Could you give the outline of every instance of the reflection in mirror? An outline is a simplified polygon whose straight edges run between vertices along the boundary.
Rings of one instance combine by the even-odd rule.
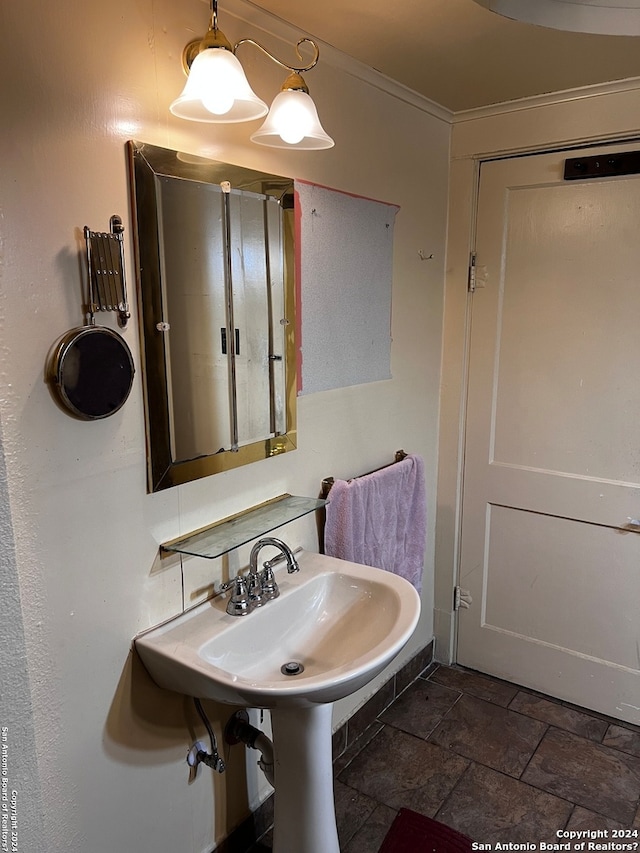
[[[134,142],[129,144],[137,225],[138,278],[142,319],[147,427],[149,490],[154,491],[271,456],[295,448],[295,336],[293,216],[293,182],[289,179]]]
[[[163,281],[166,300],[166,320],[171,327],[164,336],[167,355],[173,457],[178,461],[232,449],[284,431],[284,326],[279,323],[285,315],[284,307],[281,206],[276,198],[242,190],[223,191],[220,186],[163,176],[158,179],[161,209],[160,241],[164,249]],[[229,283],[233,290],[233,340],[228,342],[226,277],[228,254],[231,268]],[[235,377],[228,376],[233,349]],[[228,394],[228,383],[235,382],[236,394]]]

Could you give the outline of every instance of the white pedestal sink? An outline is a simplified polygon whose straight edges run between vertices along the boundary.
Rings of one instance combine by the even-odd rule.
[[[380,673],[406,643],[416,626],[421,604],[416,590],[404,579],[381,570],[304,551],[297,555],[300,571],[289,576],[283,569],[276,574],[281,596],[244,617],[226,615],[226,597],[221,596],[135,638],[135,646],[150,675],[159,686],[190,696],[241,706],[270,709],[275,753],[275,788],[274,853],[339,853],[333,798],[331,703],[359,689]],[[295,675],[284,675],[280,668],[290,662],[300,663],[304,669]]]

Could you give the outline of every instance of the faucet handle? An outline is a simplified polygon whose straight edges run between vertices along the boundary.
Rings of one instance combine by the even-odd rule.
[[[300,571],[300,568],[296,558],[293,552],[291,552],[290,557],[287,568],[288,573],[294,573]]]
[[[225,592],[237,586],[239,581],[244,579],[239,575],[221,584],[217,592]]]
[[[246,578],[239,574],[234,579],[224,584],[220,588],[221,591],[233,590],[227,605],[226,611],[229,615],[240,616],[248,614],[253,607],[250,597]]]
[[[262,591],[262,595],[265,601],[272,600],[278,597],[280,593],[269,561],[266,561],[263,565],[263,569],[260,573]]]
[[[255,572],[250,572],[248,579],[248,594],[253,608],[264,605],[263,594],[263,583],[261,573]]]

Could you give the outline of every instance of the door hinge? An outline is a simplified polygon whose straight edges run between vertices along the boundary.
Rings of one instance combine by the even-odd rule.
[[[454,610],[457,611],[460,609],[469,609],[473,600],[468,590],[463,589],[459,586],[456,586],[454,592]]]
[[[477,279],[477,255],[474,251],[470,256],[468,276],[468,293],[474,293],[476,289]]]

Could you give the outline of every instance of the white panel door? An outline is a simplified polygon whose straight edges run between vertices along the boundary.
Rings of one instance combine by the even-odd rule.
[[[639,143],[591,151],[538,155],[490,162],[481,166],[476,246],[479,285],[473,295],[466,436],[460,584],[474,599],[469,609],[458,612],[458,662],[634,723],[640,723],[640,314],[640,176],[564,181],[564,158],[640,148]]]

